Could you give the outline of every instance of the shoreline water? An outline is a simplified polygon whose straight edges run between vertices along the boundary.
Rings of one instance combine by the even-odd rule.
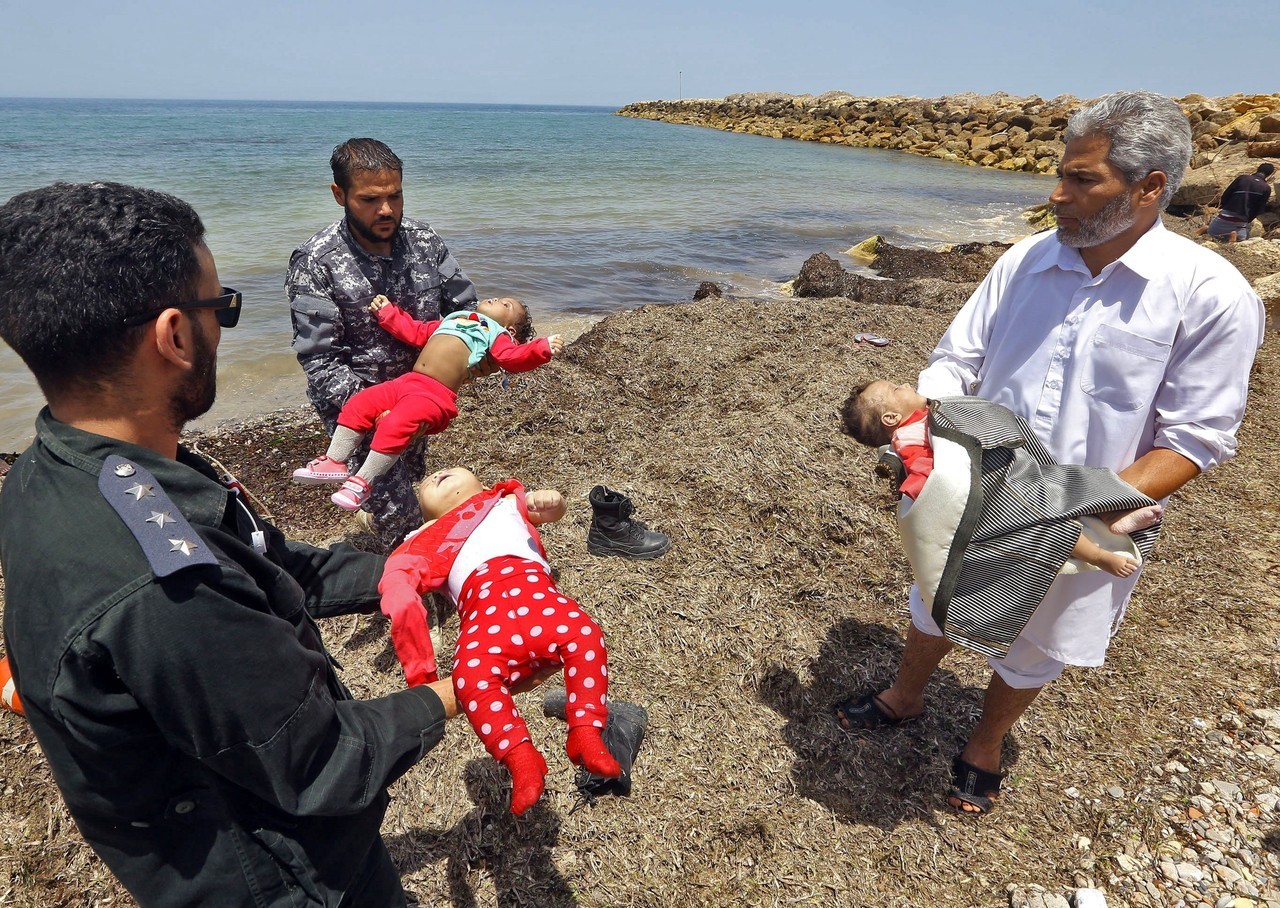
[[[405,214],[431,223],[484,296],[514,295],[532,305],[536,324],[554,316],[601,315],[646,304],[688,300],[700,282],[712,280],[734,295],[771,298],[815,249],[835,254],[873,233],[907,244],[1003,238],[1021,229],[1020,212],[1047,194],[1047,177],[993,172],[867,150],[770,141],[703,130],[683,130],[613,115],[609,108],[205,102],[0,101],[0,199],[57,180],[113,179],[168,191],[191,203],[204,220],[222,281],[246,294],[238,328],[224,336],[219,355],[222,386],[275,402],[300,375],[293,359],[284,273],[292,249],[341,214],[329,191],[328,157],[336,141],[354,134],[384,138],[404,160]],[[26,445],[40,400],[33,383],[13,352],[0,345],[0,452]]]

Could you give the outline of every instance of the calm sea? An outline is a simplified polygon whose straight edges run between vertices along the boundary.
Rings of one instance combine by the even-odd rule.
[[[775,295],[813,252],[824,251],[853,266],[840,252],[874,233],[903,244],[1014,238],[1027,232],[1018,212],[1045,199],[1053,183],[1045,177],[982,170],[903,154],[779,140],[616,117],[606,108],[469,105],[0,99],[0,200],[53,181],[118,180],[171,192],[193,204],[204,219],[223,282],[246,292],[246,307],[239,327],[222,337],[216,421],[303,401],[301,372],[292,355],[283,277],[291,249],[341,214],[329,193],[328,157],[334,145],[352,135],[384,139],[405,161],[406,213],[432,223],[484,295],[515,295],[527,301],[544,323],[562,314],[602,314],[647,303],[689,300],[700,281],[713,280],[739,295]],[[17,356],[0,342],[0,452],[24,448],[42,398]]]

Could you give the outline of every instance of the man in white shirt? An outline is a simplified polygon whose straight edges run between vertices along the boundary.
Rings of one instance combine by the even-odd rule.
[[[1128,92],[1106,96],[1074,115],[1067,128],[1058,184],[1051,196],[1059,228],[1019,242],[1002,257],[955,318],[920,375],[918,391],[929,398],[971,394],[1002,404],[1024,417],[1058,462],[1113,468],[1130,484],[1155,499],[1163,500],[1200,473],[1232,457],[1247,397],[1249,372],[1265,326],[1262,303],[1239,272],[1215,252],[1165,230],[1159,217],[1180,184],[1191,156],[1188,121],[1177,103],[1153,92]],[[1058,579],[1005,660],[994,660],[981,718],[953,766],[952,807],[968,812],[987,812],[999,789],[1002,740],[1045,684],[1061,675],[1064,665],[1101,666],[1110,637],[1117,631],[1138,574],[1125,578],[1096,570]],[[837,715],[845,727],[875,728],[919,716],[928,679],[951,648],[913,586],[911,593],[912,623],[894,685],[837,706]]]

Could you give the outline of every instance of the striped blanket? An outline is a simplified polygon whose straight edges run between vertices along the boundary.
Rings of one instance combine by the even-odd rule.
[[[1082,530],[1104,548],[1142,558],[1149,552],[1159,532],[1159,524],[1130,535],[1116,536],[1094,515],[1148,506],[1157,503],[1124,482],[1112,470],[1056,463],[1022,419],[1006,408],[978,398],[960,397],[932,401],[929,414],[935,465],[917,499],[901,498],[898,519],[904,547],[925,603],[948,639],[987,655],[1002,659],[1043,599],[1058,573],[1097,568],[1070,559],[1071,551]]]

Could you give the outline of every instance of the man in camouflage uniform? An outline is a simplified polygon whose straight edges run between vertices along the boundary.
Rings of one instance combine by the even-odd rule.
[[[457,309],[474,308],[477,291],[440,238],[425,222],[403,218],[402,161],[382,142],[367,138],[353,138],[336,147],[331,158],[333,196],[345,212],[345,217],[316,234],[293,253],[285,281],[293,325],[293,348],[308,379],[308,396],[332,436],[341,406],[358,390],[401,376],[411,369],[419,351],[395,339],[378,325],[368,307],[374,295],[384,295],[419,321],[430,321]],[[416,442],[376,485],[365,508],[374,516],[374,527],[390,546],[421,522],[420,511],[411,486],[424,475],[425,439]],[[368,439],[356,454],[359,461],[368,454]]]

